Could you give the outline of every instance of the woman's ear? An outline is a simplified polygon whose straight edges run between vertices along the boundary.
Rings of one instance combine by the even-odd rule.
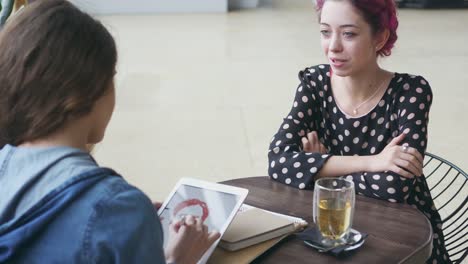
[[[388,29],[386,29],[382,31],[377,33],[376,37],[375,42],[376,51],[378,52],[384,47],[388,40],[390,35],[390,33]]]

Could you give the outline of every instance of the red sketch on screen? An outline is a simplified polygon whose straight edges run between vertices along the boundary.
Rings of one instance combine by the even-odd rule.
[[[201,209],[201,217],[203,223],[209,215],[209,211],[208,207],[206,203],[198,199],[189,199],[184,201],[183,201],[176,205],[173,211],[173,217],[175,218],[180,211],[186,208],[193,206],[199,206]]]

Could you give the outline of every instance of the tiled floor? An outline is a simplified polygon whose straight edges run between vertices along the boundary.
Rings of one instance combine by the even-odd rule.
[[[105,140],[96,148],[96,157],[103,164],[117,169],[131,182],[142,189],[154,200],[162,200],[179,178],[186,176],[216,181],[267,174],[267,147],[271,137],[290,108],[297,83],[297,72],[304,67],[325,62],[320,48],[316,17],[310,0],[281,1],[253,10],[231,12],[227,14],[200,14],[137,16],[113,16],[99,17],[111,30],[117,41],[120,55],[117,78],[117,106]],[[468,123],[468,10],[404,10],[399,11],[400,22],[399,39],[391,57],[381,61],[389,70],[423,75],[431,82],[434,95],[429,131],[430,135],[428,151],[441,155],[468,171],[467,139]]]

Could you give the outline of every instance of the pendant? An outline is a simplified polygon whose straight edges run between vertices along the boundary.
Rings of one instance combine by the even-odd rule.
[[[358,112],[357,109],[354,109],[353,112],[354,115],[357,115]]]

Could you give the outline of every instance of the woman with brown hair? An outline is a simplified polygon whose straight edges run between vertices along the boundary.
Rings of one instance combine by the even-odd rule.
[[[87,145],[101,142],[113,111],[115,102],[114,76],[117,58],[115,42],[103,25],[65,0],[44,0],[35,2],[19,11],[0,32],[0,195],[0,263],[163,263],[167,262],[186,263],[195,263],[219,236],[216,231],[209,232],[199,219],[190,217],[172,224],[168,247],[163,251],[163,236],[159,219],[151,202],[145,194],[129,184],[113,170],[100,167],[87,151]]]

